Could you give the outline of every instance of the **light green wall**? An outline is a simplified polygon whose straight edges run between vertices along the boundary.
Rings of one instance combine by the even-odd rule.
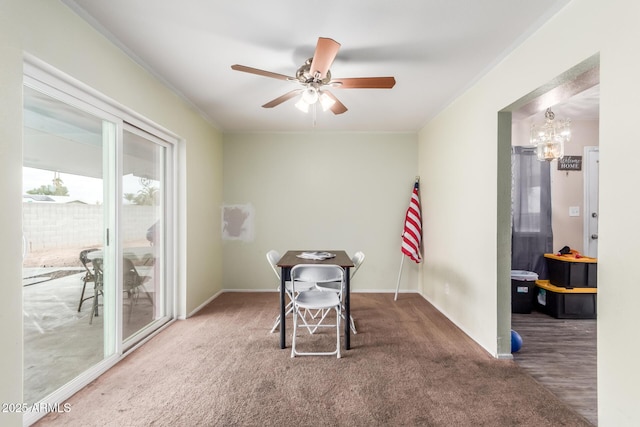
[[[224,242],[224,288],[274,290],[278,283],[264,256],[268,250],[275,249],[281,252],[291,249],[345,249],[351,256],[357,251],[364,251],[366,259],[353,283],[353,291],[395,291],[401,258],[400,237],[417,169],[417,134],[317,133],[266,133],[224,134],[224,203],[231,205],[251,205],[255,212],[254,239],[250,241],[230,240]],[[400,290],[418,291],[417,274],[418,266],[410,261],[405,263]]]
[[[505,329],[503,308],[498,302],[508,290],[508,241],[504,240],[505,199],[508,195],[498,181],[507,175],[503,152],[498,156],[498,111],[598,52],[601,64],[599,297],[598,302],[598,392],[599,426],[640,425],[635,405],[640,399],[636,384],[640,383],[640,371],[636,366],[638,344],[635,260],[639,254],[636,189],[640,183],[635,164],[640,156],[640,128],[635,126],[640,79],[640,56],[638,52],[640,3],[622,0],[575,0],[437,117],[420,132],[416,149],[415,135],[373,134],[231,134],[223,137],[177,98],[58,2],[39,0],[4,0],[0,5],[0,188],[4,197],[0,216],[0,268],[4,278],[0,291],[0,332],[5,346],[0,358],[0,399],[4,402],[21,402],[21,385],[20,237],[21,197],[14,183],[21,179],[21,55],[24,50],[155,121],[186,140],[180,148],[180,252],[183,263],[179,282],[189,284],[180,303],[182,314],[189,313],[222,288],[245,289],[274,289],[275,282],[264,283],[271,274],[263,254],[268,250],[323,245],[367,252],[367,259],[354,284],[354,289],[394,289],[399,261],[398,244],[402,219],[416,170],[421,176],[426,258],[422,271],[406,263],[402,289],[417,289],[493,355],[505,346],[497,341]],[[220,209],[223,203],[255,206],[255,241],[220,241]],[[340,185],[330,188],[322,185],[325,164]],[[340,203],[327,209],[316,204],[334,194]],[[2,414],[0,425],[20,425],[19,418]],[[224,199],[221,183],[224,154]]]
[[[640,254],[637,214],[640,202],[635,195],[640,179],[635,165],[640,157],[640,129],[637,125],[637,96],[640,91],[640,54],[636,46],[640,37],[640,3],[620,0],[605,2],[594,0],[574,0],[537,32],[427,125],[419,135],[419,169],[424,181],[425,251],[432,255],[426,258],[422,277],[425,296],[472,337],[492,353],[499,353],[498,330],[504,331],[504,316],[495,316],[503,311],[497,303],[510,285],[508,276],[509,248],[502,237],[509,226],[507,222],[497,223],[496,218],[509,218],[500,209],[508,208],[500,180],[509,177],[507,155],[498,163],[498,112],[504,108],[596,54],[600,53],[600,187],[598,331],[598,400],[599,426],[623,426],[640,425],[638,410],[640,374],[636,361],[640,343],[637,328],[637,276],[634,263]],[[454,162],[459,173],[452,173],[449,165]],[[501,150],[508,150],[508,144],[499,146]],[[444,292],[449,283],[449,295]]]
[[[210,226],[220,222],[219,209],[222,199],[222,134],[202,118],[197,112],[131,60],[60,2],[39,0],[3,0],[0,4],[0,183],[0,192],[3,196],[3,208],[0,212],[0,270],[3,274],[0,290],[0,333],[4,348],[0,355],[0,402],[22,402],[22,385],[21,236],[20,230],[22,201],[19,183],[22,178],[22,76],[23,52],[39,59],[169,130],[183,139],[179,149],[179,196],[181,207],[179,213],[178,253],[181,259],[178,278],[181,289],[178,302],[179,315],[187,315],[222,288],[222,248],[219,228]],[[4,426],[22,425],[20,416],[1,413],[0,424]]]

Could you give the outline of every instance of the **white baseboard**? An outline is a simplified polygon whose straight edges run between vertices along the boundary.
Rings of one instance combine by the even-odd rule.
[[[224,293],[244,293],[267,292],[280,292],[276,289],[222,289],[209,298],[189,313],[188,313],[186,317],[180,316],[176,317],[180,320],[183,320],[190,317],[194,315],[219,296]],[[395,290],[363,289],[365,290],[352,290],[351,293],[395,293]],[[414,293],[420,294],[420,292],[413,290],[409,290],[405,291],[399,291],[399,294],[405,294]]]
[[[261,292],[279,292],[279,289],[224,289],[218,293],[230,292],[228,293],[235,292],[244,292],[248,293]],[[351,290],[351,293],[395,293],[395,290],[366,289],[360,289],[356,290]],[[399,291],[399,294],[420,294],[420,292],[416,290],[408,290],[404,291]]]
[[[227,291],[223,290],[220,290],[189,313],[185,316],[187,317],[181,317],[183,316],[177,317],[181,320],[183,320],[190,317],[194,315],[201,310],[212,301],[218,297],[220,295],[225,292]]]

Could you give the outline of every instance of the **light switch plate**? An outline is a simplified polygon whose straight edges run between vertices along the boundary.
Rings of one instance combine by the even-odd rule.
[[[580,207],[578,206],[571,206],[573,207],[569,207],[569,216],[572,217],[576,217],[580,216]]]

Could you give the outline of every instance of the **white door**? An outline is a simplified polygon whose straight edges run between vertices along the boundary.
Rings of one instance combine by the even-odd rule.
[[[584,239],[584,255],[597,258],[598,248],[598,221],[599,211],[598,207],[599,203],[598,188],[599,164],[599,151],[598,147],[585,147],[584,157],[585,159],[584,182],[585,192],[585,200]]]

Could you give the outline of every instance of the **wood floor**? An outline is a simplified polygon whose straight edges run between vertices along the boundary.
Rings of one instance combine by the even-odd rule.
[[[597,426],[597,321],[590,319],[557,319],[542,313],[534,311],[530,314],[512,314],[512,328],[522,337],[523,343],[521,350],[513,354],[514,360],[534,378],[561,399],[573,407],[591,423]]]

